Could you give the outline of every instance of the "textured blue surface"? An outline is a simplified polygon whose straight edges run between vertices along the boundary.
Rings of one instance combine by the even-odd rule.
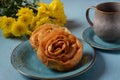
[[[14,68],[19,72],[27,77],[38,79],[60,79],[69,78],[75,76],[80,75],[90,69],[94,63],[96,58],[96,55],[93,49],[89,44],[84,41],[81,40],[81,41],[83,45],[83,55],[82,59],[78,65],[72,70],[65,72],[60,72],[53,70],[50,69],[46,67],[43,63],[39,61],[36,54],[34,50],[31,46],[28,40],[24,42],[19,45],[14,49],[12,54],[11,57],[11,62]]]
[[[120,50],[109,51],[103,50],[95,49],[96,53],[96,61],[94,66],[89,70],[83,74],[77,77],[69,79],[72,80],[119,80],[120,78],[120,63],[119,65],[120,57]],[[89,25],[86,20],[85,15],[86,9],[90,6],[98,4],[102,2],[113,1],[115,1],[120,2],[120,0],[62,0],[64,4],[65,10],[65,12],[67,16],[68,22],[66,26],[71,30],[73,34],[79,38],[83,37],[82,36],[82,33],[84,29],[85,29],[90,26]],[[34,79],[30,79],[23,76],[16,71],[11,64],[10,59],[11,54],[14,48],[20,43],[25,40],[13,39],[7,39],[3,37],[2,36],[1,31],[0,33],[0,80],[32,80]],[[41,1],[49,2],[52,0],[43,0]],[[94,14],[90,14],[92,20]],[[91,11],[92,13],[92,10]]]

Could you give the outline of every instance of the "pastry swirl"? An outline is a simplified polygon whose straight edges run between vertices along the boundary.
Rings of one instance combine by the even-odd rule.
[[[41,26],[34,30],[30,38],[30,42],[32,46],[36,51],[37,49],[39,45],[40,44],[38,44],[40,40],[41,40],[51,32],[52,30],[59,29],[59,28],[69,33],[71,32],[67,29],[68,28],[57,26],[59,25],[55,25],[53,24],[48,23],[46,24],[45,24]]]

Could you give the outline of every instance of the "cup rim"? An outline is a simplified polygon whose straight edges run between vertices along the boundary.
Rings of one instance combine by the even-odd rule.
[[[102,3],[101,3],[97,5],[96,6],[96,10],[102,13],[111,14],[120,14],[120,11],[115,12],[111,12],[103,11],[98,8],[98,6],[105,4],[111,3],[116,4],[120,4],[120,2],[104,2]]]

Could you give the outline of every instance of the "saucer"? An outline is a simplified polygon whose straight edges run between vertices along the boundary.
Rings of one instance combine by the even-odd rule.
[[[93,27],[89,27],[83,31],[82,36],[84,40],[92,46],[96,48],[107,50],[120,50],[120,41],[112,42],[106,42],[99,38],[95,33],[93,29]]]
[[[13,51],[11,57],[11,63],[16,70],[23,75],[30,78],[39,79],[60,79],[69,78],[73,77],[78,76],[85,72],[89,69],[91,68],[95,61],[96,56],[94,50],[89,44],[82,40],[81,41],[83,45],[83,55],[82,59],[77,66],[73,69],[69,71],[65,72],[61,72],[53,70],[47,67],[39,60],[38,59],[36,53],[32,47],[31,46],[29,42],[29,41],[30,40],[26,41],[18,45]]]

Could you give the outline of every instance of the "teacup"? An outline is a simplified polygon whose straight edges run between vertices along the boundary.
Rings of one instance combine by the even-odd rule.
[[[87,9],[86,12],[86,18],[88,22],[91,26],[93,26],[94,31],[98,37],[100,37],[102,40],[107,41],[115,41],[120,39],[120,2],[104,2],[106,3],[101,3],[96,6],[92,6]],[[95,13],[93,23],[90,19],[89,14],[90,9],[95,9]]]

